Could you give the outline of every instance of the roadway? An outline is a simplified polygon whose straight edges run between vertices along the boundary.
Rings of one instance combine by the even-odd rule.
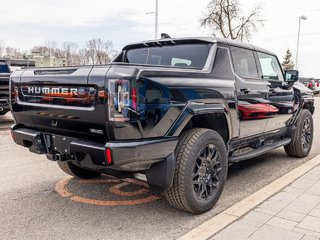
[[[295,159],[286,156],[283,147],[255,159],[230,166],[228,178],[224,192],[214,209],[207,213],[200,215],[193,215],[174,209],[160,196],[151,194],[142,182],[128,180],[124,181],[106,176],[94,181],[79,181],[69,178],[60,170],[55,162],[49,161],[45,157],[30,153],[28,150],[14,144],[10,136],[9,126],[13,123],[9,114],[0,117],[0,211],[0,239],[124,239],[173,239],[180,236],[251,194],[320,153],[320,138],[317,124],[320,122],[320,98],[316,98],[316,111],[314,115],[315,131],[313,148],[309,156],[304,159]]]

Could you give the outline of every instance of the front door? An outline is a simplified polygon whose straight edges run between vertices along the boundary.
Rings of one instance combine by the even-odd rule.
[[[292,117],[294,109],[294,93],[293,88],[286,90],[283,73],[280,66],[279,62],[276,56],[260,52],[257,52],[257,56],[261,71],[261,75],[262,80],[268,82],[268,99],[270,107],[270,112],[275,112],[276,114],[269,118],[266,126],[263,132],[267,132],[279,129],[285,127],[288,120]]]
[[[257,62],[258,61],[255,53],[253,49],[241,48],[230,46],[234,69],[236,76],[237,106],[240,123],[239,134],[241,138],[249,137],[263,133],[266,127],[268,120],[274,113],[270,113],[270,107],[268,99],[269,89],[269,81],[263,81],[259,76],[259,70]]]

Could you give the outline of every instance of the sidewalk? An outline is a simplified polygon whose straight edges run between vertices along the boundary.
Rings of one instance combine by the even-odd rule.
[[[315,239],[320,240],[320,164],[314,168],[285,188],[261,204],[214,236],[208,239],[213,240],[242,240],[246,239],[255,240],[311,240]]]

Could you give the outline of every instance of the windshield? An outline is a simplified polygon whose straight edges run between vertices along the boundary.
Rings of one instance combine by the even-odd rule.
[[[7,64],[5,63],[7,62],[0,62],[0,73],[10,73],[10,69],[9,69]]]
[[[204,68],[206,62],[208,57],[211,46],[211,44],[181,44],[179,45],[165,46],[149,47],[133,49],[126,51],[125,61],[129,63],[140,64],[144,64],[166,66],[185,68],[193,68],[200,69]]]

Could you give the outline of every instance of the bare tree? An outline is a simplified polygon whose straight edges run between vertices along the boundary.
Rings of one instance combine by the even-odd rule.
[[[112,59],[113,55],[115,51],[113,49],[113,43],[110,41],[105,41],[104,46],[105,56],[104,60],[104,64],[105,64],[109,63]]]
[[[86,65],[90,63],[90,58],[88,52],[89,51],[85,48],[80,48],[82,49],[79,49],[78,53],[79,61],[79,65]]]
[[[10,47],[6,47],[5,49],[5,53],[6,57],[15,59],[19,59],[24,58],[24,54],[18,49]]]
[[[59,62],[60,59],[60,64],[63,63],[67,66],[81,65],[94,64],[105,64],[110,62],[114,57],[117,53],[113,48],[112,42],[103,40],[101,38],[93,39],[86,42],[86,46],[80,49],[77,43],[71,42],[64,42],[60,48],[56,41],[47,41],[45,45],[35,46],[28,51],[34,55],[38,55],[46,57],[56,57]],[[27,58],[30,56],[25,52],[23,53],[19,50],[14,48],[2,46],[0,40],[0,56],[5,54],[10,58]]]
[[[79,65],[80,63],[78,56],[78,52],[77,51],[79,47],[76,43],[72,42],[64,42],[63,44],[63,48],[64,56],[66,60],[66,64],[69,66],[75,65]]]
[[[239,0],[212,0],[207,6],[207,10],[204,16],[201,20],[201,25],[205,27],[213,28],[213,35],[220,35],[225,38],[242,41],[246,39],[247,41],[251,37],[252,33],[257,31],[258,26],[263,26],[264,21],[261,17],[262,7],[261,5],[254,7],[248,15],[243,14],[240,5]]]
[[[86,42],[86,48],[88,57],[89,55],[90,63],[93,64],[105,64],[110,62],[111,60],[110,56],[109,55],[112,50],[112,42],[110,41],[105,41],[99,38],[97,39],[92,39]]]
[[[99,38],[97,39],[92,39],[86,42],[86,44],[89,56],[90,56],[91,62],[93,64],[102,64],[101,61],[103,46],[103,40]]]
[[[45,47],[48,49],[49,53],[50,56],[54,56],[56,52],[57,48],[57,42],[53,41],[46,41]]]

